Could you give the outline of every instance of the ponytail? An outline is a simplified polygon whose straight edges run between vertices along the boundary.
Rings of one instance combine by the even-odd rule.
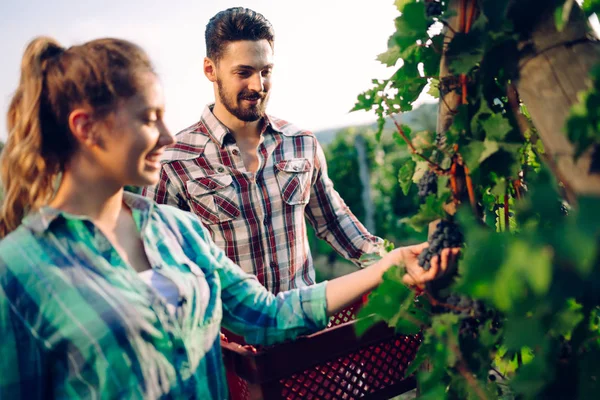
[[[0,179],[4,195],[0,209],[0,239],[18,227],[25,215],[48,201],[53,196],[55,180],[59,171],[59,165],[51,158],[45,158],[43,152],[43,138],[42,125],[47,122],[41,118],[52,114],[45,96],[46,76],[47,70],[64,50],[57,42],[49,38],[42,37],[32,41],[26,49],[22,60],[20,84],[11,101],[7,116],[8,139],[0,157]]]
[[[95,40],[65,49],[52,39],[42,37],[33,40],[26,49],[22,61],[20,83],[11,102],[8,112],[8,140],[0,158],[0,179],[4,192],[4,198],[0,207],[0,239],[19,226],[25,215],[38,209],[52,199],[60,176],[77,148],[77,142],[69,127],[69,116],[76,107],[86,106],[92,109],[94,121],[100,121],[116,110],[120,99],[127,99],[139,92],[142,80],[138,79],[140,72],[154,72],[151,62],[145,52],[138,46],[125,40],[108,38]]]

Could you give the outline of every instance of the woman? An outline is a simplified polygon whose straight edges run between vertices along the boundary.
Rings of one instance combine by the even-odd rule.
[[[418,286],[444,272],[457,253],[445,252],[427,273],[417,267],[416,257],[426,244],[398,249],[367,269],[325,283],[272,296],[251,276],[245,274],[214,245],[195,216],[123,191],[123,185],[154,185],[158,180],[162,150],[175,141],[163,122],[164,102],[161,86],[145,53],[132,43],[115,39],[96,40],[66,49],[50,38],[37,38],[28,45],[23,58],[20,83],[8,111],[9,136],[2,157],[0,172],[6,196],[0,210],[0,328],[2,339],[0,363],[0,398],[177,398],[226,399],[227,394],[220,349],[219,332],[221,325],[244,336],[248,343],[270,344],[324,328],[328,317],[375,287],[388,266],[405,262],[408,273],[404,282]]]

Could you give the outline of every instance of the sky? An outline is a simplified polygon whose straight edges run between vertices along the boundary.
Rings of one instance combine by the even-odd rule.
[[[0,139],[6,139],[6,110],[18,82],[20,62],[24,49],[30,40],[39,35],[51,36],[67,47],[101,37],[116,37],[130,40],[142,46],[153,60],[164,87],[166,99],[166,122],[172,131],[176,132],[198,121],[205,105],[214,101],[212,85],[202,73],[202,63],[205,55],[204,30],[209,19],[219,11],[234,6],[244,6],[260,12],[273,24],[275,31],[275,65],[272,90],[268,113],[292,122],[302,128],[314,131],[374,121],[374,114],[362,111],[349,113],[359,93],[369,88],[372,78],[388,78],[395,71],[377,62],[375,57],[386,50],[387,40],[394,30],[394,20],[398,13],[392,0],[350,1],[346,0],[306,0],[300,1],[266,0],[238,1],[218,0],[172,0],[168,2],[151,0],[18,0],[1,0],[0,5],[0,51],[3,59],[0,65]]]

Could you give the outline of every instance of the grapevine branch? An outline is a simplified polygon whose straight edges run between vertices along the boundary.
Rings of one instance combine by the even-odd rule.
[[[391,117],[397,129],[398,134],[400,135],[410,148],[412,154],[416,155],[428,163],[428,164],[436,173],[440,173],[442,174],[448,172],[438,164],[432,161],[419,152],[417,150],[410,139],[406,134],[404,130],[400,124],[392,114]]]
[[[458,360],[457,365],[457,369],[460,374],[466,381],[468,385],[472,388],[479,399],[483,400],[487,400],[488,397],[477,381],[473,376],[472,372],[468,368],[460,350],[458,346],[454,343],[449,343],[449,347],[456,355]]]
[[[521,188],[522,184],[521,184],[520,180],[515,180],[513,182],[512,181],[515,192],[515,193],[517,200],[521,200],[522,199],[521,192]]]
[[[475,1],[461,0],[459,12],[459,16],[460,22],[459,28],[460,32],[469,33],[473,20],[475,13]],[[462,104],[468,104],[467,93],[467,77],[464,73],[460,75],[460,80],[462,91],[462,95],[461,100]]]

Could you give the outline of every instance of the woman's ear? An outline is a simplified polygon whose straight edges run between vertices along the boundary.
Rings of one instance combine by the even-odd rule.
[[[96,139],[93,130],[93,122],[90,110],[79,108],[72,111],[69,116],[68,122],[70,131],[76,139],[79,144],[89,147],[96,144]]]

